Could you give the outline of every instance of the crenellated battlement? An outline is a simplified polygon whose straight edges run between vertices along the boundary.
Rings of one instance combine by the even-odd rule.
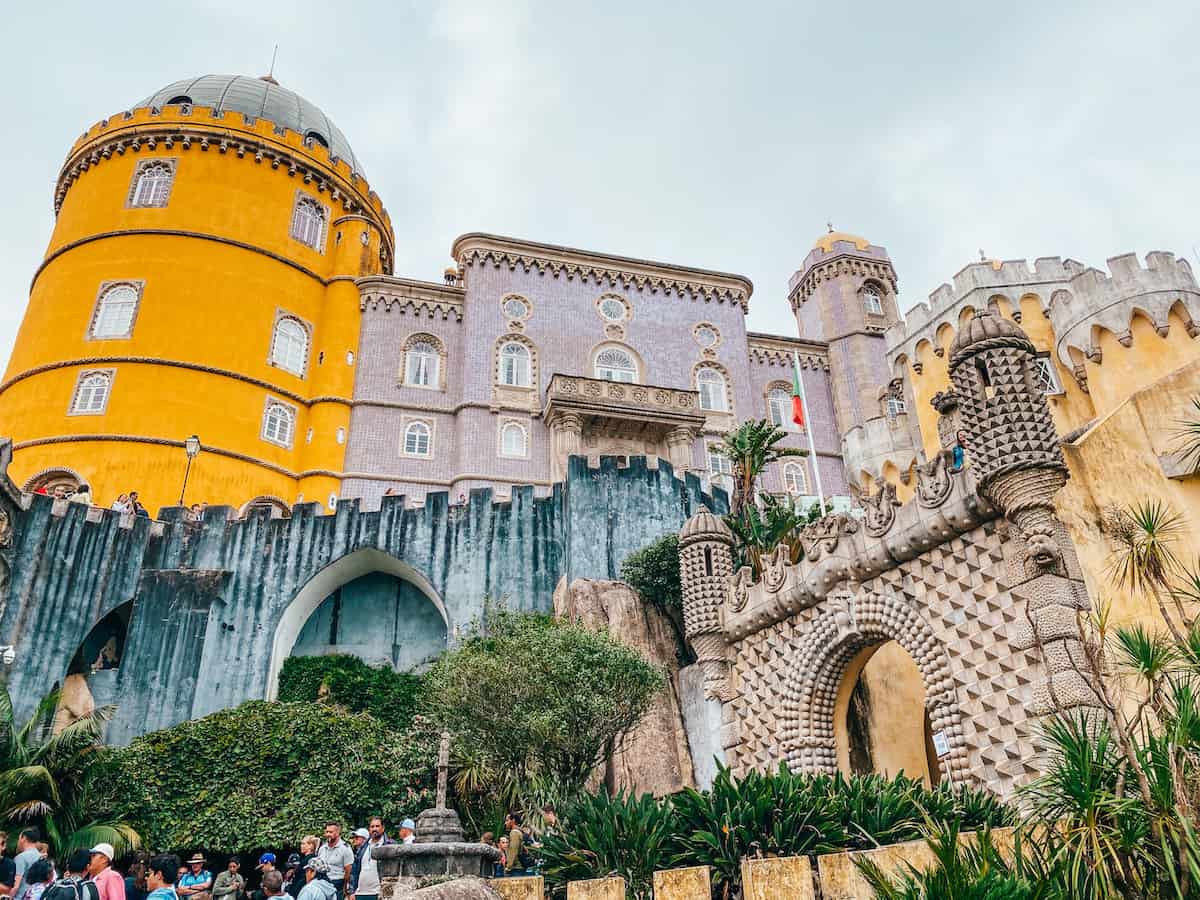
[[[282,168],[320,191],[328,190],[335,201],[340,200],[349,212],[371,209],[380,218],[390,250],[393,241],[390,217],[381,200],[364,177],[347,161],[312,139],[263,117],[253,117],[234,110],[219,111],[211,107],[168,105],[161,107],[142,107],[117,113],[91,126],[74,143],[60,171],[55,192],[55,211],[60,208],[68,190],[83,172],[115,155],[155,148],[159,143],[186,151],[195,148],[202,152],[214,151]]]
[[[969,264],[954,276],[953,284],[943,284],[929,295],[929,302],[918,304],[905,313],[905,321],[889,329],[887,336],[889,361],[921,365],[926,359],[927,347],[939,352],[952,338],[964,316],[994,306],[1003,299],[1019,319],[1021,298],[1031,296],[1038,298],[1043,314],[1053,322],[1060,359],[1069,367],[1073,365],[1067,348],[1071,346],[1093,357],[1092,327],[1107,329],[1120,337],[1127,333],[1133,313],[1139,310],[1159,328],[1165,328],[1167,312],[1181,300],[1188,315],[1200,318],[1200,305],[1194,305],[1198,288],[1188,262],[1167,251],[1151,251],[1142,266],[1134,252],[1108,259],[1108,273],[1069,258],[1045,257],[1035,260],[1032,266],[1025,260],[987,260]]]

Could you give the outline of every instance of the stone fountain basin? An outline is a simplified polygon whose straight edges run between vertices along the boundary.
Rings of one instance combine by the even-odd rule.
[[[490,877],[501,855],[497,848],[485,844],[466,842],[427,842],[408,844],[389,844],[371,849],[372,857],[376,861],[380,878],[417,877],[435,875],[474,876]]]

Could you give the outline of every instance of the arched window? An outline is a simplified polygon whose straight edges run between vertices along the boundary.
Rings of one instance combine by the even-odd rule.
[[[880,291],[875,285],[867,284],[862,289],[862,295],[864,307],[867,313],[873,315],[883,315],[882,299]]]
[[[516,422],[508,422],[503,425],[501,431],[501,456],[523,458],[527,455],[527,433],[524,426]]]
[[[786,492],[792,495],[805,495],[809,494],[807,474],[803,464],[795,462],[789,462],[783,465],[783,479]]]
[[[697,372],[696,379],[701,408],[710,411],[725,411],[727,408],[725,379],[721,373],[712,367],[701,367]]]
[[[270,400],[266,405],[263,418],[262,432],[261,436],[264,440],[284,447],[290,448],[294,432],[295,422],[295,410],[279,401]]]
[[[303,375],[307,359],[308,347],[308,331],[301,322],[292,317],[282,317],[277,321],[274,330],[271,353],[271,363],[297,376]]]
[[[77,384],[71,407],[71,414],[99,414],[105,411],[111,388],[112,375],[108,372],[85,372],[81,376]]]
[[[440,357],[438,349],[430,340],[418,339],[410,344],[406,351],[405,381],[406,385],[425,387],[437,386],[439,382],[439,361]]]
[[[510,341],[500,347],[499,375],[500,384],[519,387],[530,387],[530,353],[526,346],[518,342]]]
[[[768,406],[768,417],[771,423],[779,427],[794,430],[796,427],[791,415],[792,407],[791,396],[789,392],[781,387],[770,389],[767,396]]]
[[[98,299],[92,325],[91,337],[95,339],[116,339],[129,337],[133,326],[139,299],[139,291],[131,284],[118,284],[106,288]]]
[[[171,162],[152,160],[141,163],[136,170],[134,183],[128,204],[132,207],[166,207],[174,175],[174,168]]]
[[[318,201],[311,197],[302,195],[297,199],[293,214],[291,228],[291,236],[295,239],[314,249],[320,250],[322,245],[325,220],[325,209]]]
[[[426,457],[431,455],[431,430],[425,422],[412,422],[407,425],[404,435],[403,451],[404,455]]]
[[[310,130],[305,135],[306,140],[316,143],[327,149],[329,148],[329,144],[326,138],[321,133],[314,130]]]
[[[612,381],[632,383],[637,381],[638,376],[637,365],[631,354],[624,350],[613,347],[602,349],[596,356],[594,366],[594,374],[596,378]]]
[[[732,491],[733,485],[732,470],[732,462],[730,458],[717,451],[718,444],[712,443],[707,445],[706,452],[711,484],[718,485],[728,491]]]

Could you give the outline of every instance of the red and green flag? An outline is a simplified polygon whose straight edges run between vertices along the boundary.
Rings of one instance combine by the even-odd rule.
[[[803,397],[803,391],[800,380],[801,376],[798,361],[794,354],[793,368],[792,418],[797,426],[803,428],[805,424]]]

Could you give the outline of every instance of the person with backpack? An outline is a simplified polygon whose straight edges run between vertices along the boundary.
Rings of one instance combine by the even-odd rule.
[[[111,866],[116,852],[110,843],[102,842],[91,848],[88,871],[99,893],[99,900],[125,900],[125,887],[124,878]]]
[[[145,864],[146,870],[146,882],[150,890],[146,900],[177,900],[174,885],[181,867],[179,857],[174,854],[162,854],[153,857]]]
[[[96,884],[87,880],[91,856],[87,849],[77,849],[64,862],[65,875],[43,892],[42,900],[100,900],[99,890]]]
[[[533,859],[526,845],[525,836],[521,827],[523,820],[522,813],[513,810],[506,816],[505,827],[508,832],[508,847],[504,873],[506,877],[526,875],[534,863]]]

